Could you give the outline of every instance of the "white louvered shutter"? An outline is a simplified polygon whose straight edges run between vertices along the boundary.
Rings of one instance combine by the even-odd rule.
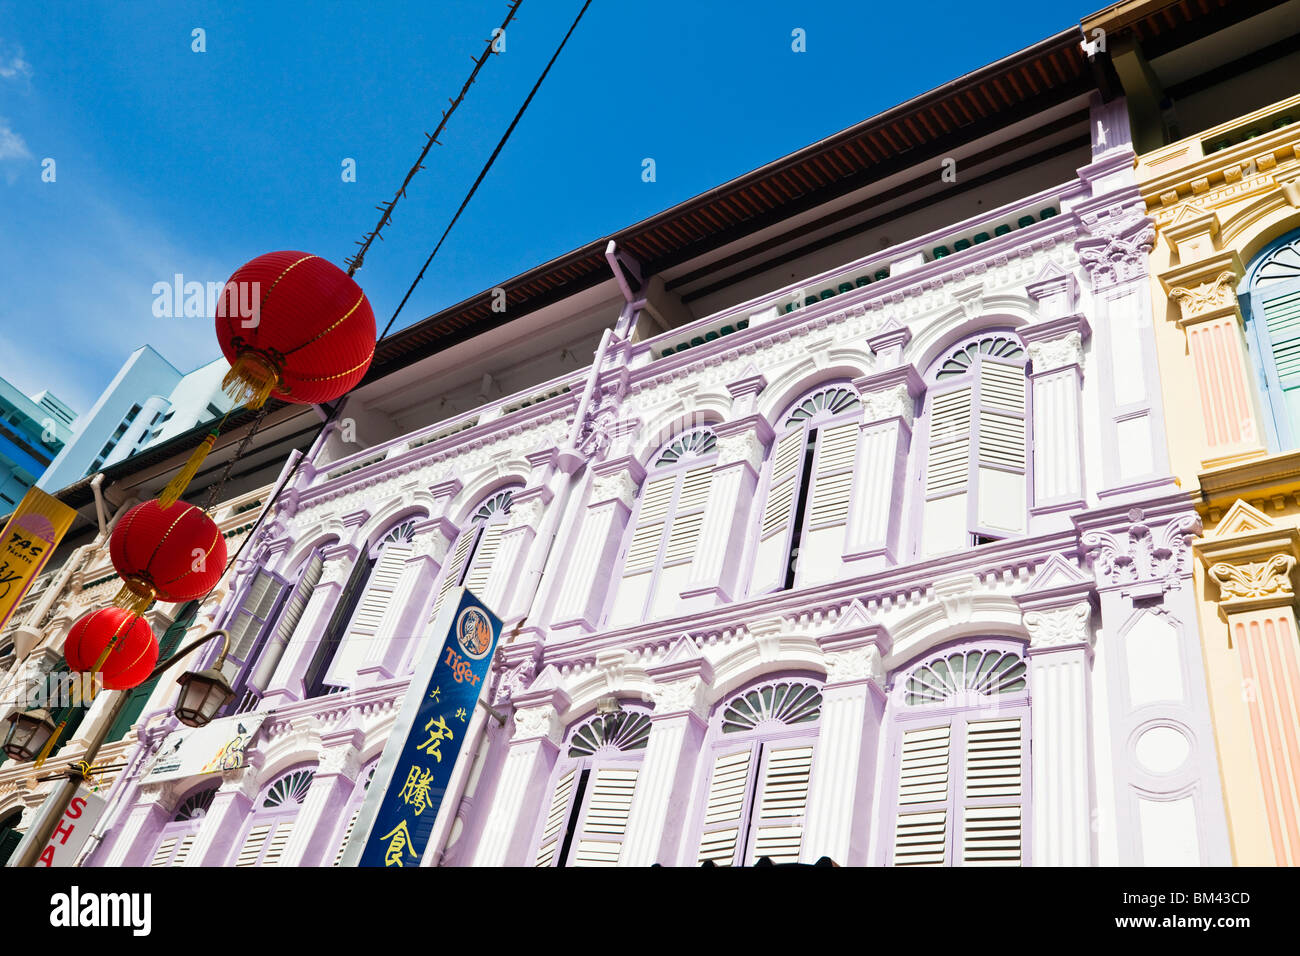
[[[805,431],[800,427],[780,437],[775,444],[770,467],[770,479],[761,523],[753,576],[753,591],[757,593],[779,587],[785,580],[790,546],[789,537],[793,521],[805,441]]]
[[[666,531],[666,539],[651,605],[651,617],[661,617],[670,615],[680,609],[680,592],[687,587],[690,577],[691,564],[698,547],[712,481],[713,467],[711,463],[679,473],[674,505]]]
[[[267,840],[265,853],[259,865],[266,866],[277,866],[281,865],[283,854],[294,828],[294,820],[285,820],[278,823]]]
[[[269,836],[275,827],[275,823],[260,823],[252,826],[241,848],[235,863],[235,867],[249,867],[258,865],[260,861]]]
[[[308,560],[297,585],[280,614],[271,639],[255,664],[246,683],[259,693],[264,693],[289,642],[323,573],[324,561],[319,553],[314,553]]]
[[[557,782],[543,827],[538,850],[534,865],[538,867],[554,866],[565,831],[575,787],[578,771],[576,767],[563,774]]]
[[[754,756],[753,747],[741,751],[720,755],[715,758],[710,780],[702,833],[696,863],[711,861],[720,866],[734,865],[745,817],[749,796],[750,772]]]
[[[831,580],[838,576],[842,563],[860,428],[858,421],[850,420],[818,429],[816,458],[797,567],[797,586],[802,587]]]
[[[227,628],[230,636],[230,650],[228,656],[242,665],[246,664],[267,620],[285,587],[285,582],[270,572],[259,569],[239,609],[233,616]]]
[[[677,474],[667,474],[648,479],[641,490],[635,526],[624,557],[621,577],[609,617],[609,626],[617,626],[642,621],[653,588],[654,578],[677,484]]]
[[[171,867],[184,865],[196,837],[196,833],[173,833],[165,835],[155,852],[150,864],[151,867]]]
[[[349,819],[339,843],[336,855],[331,866],[338,867],[341,863],[348,843],[354,830],[361,809],[359,805],[350,815]]]
[[[962,865],[999,866],[1022,866],[1023,830],[1023,794],[1025,743],[1022,717],[1015,716],[999,719],[969,721],[966,725],[962,841]]]
[[[968,543],[968,494],[971,460],[971,431],[973,388],[968,385],[950,391],[933,394],[930,400],[927,461],[925,475],[924,550],[926,554],[939,554],[964,548]]]
[[[909,730],[902,734],[899,763],[898,802],[893,863],[897,866],[941,866],[945,864],[948,830],[952,726],[945,724],[941,726]]]
[[[338,649],[333,658],[325,678],[325,684],[338,687],[351,687],[355,682],[357,669],[362,665],[386,614],[392,606],[397,588],[413,548],[406,542],[390,542],[384,546],[370,573],[365,589]]]
[[[796,863],[799,857],[814,749],[811,744],[787,745],[768,744],[763,749],[763,774],[753,821],[753,848],[748,855],[750,862],[766,856],[776,863]]]
[[[482,529],[480,525],[471,525],[460,534],[445,564],[437,597],[431,610],[428,623],[433,624],[439,613],[447,594],[460,586],[466,561]]]
[[[500,549],[502,536],[507,528],[507,523],[501,519],[484,526],[478,545],[473,554],[469,571],[465,578],[465,586],[481,599],[487,598],[487,589]]]
[[[587,803],[579,830],[570,866],[616,866],[619,860],[639,773],[639,767],[617,764],[594,768],[590,779]]]
[[[1007,364],[983,357],[979,370],[978,493],[976,524],[980,528],[1021,534],[1025,530],[1027,513],[1026,460],[1026,378],[1022,364]]]

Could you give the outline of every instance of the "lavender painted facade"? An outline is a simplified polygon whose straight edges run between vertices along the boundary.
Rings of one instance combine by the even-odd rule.
[[[649,304],[628,286],[590,367],[342,458],[327,459],[323,438],[243,560],[216,621],[240,637],[240,713],[266,715],[240,770],[161,785],[127,781],[91,865],[335,865],[439,605],[454,586],[470,586],[507,624],[483,704],[457,727],[465,745],[422,865],[623,865],[833,861],[850,865],[1228,864],[1230,858],[1194,615],[1189,541],[1198,529],[1195,511],[1168,474],[1145,265],[1153,234],[1137,190],[1124,110],[1094,99],[1092,157],[1071,180],[886,250],[889,276],[818,301],[804,296],[883,262],[877,253],[646,340],[635,335]],[[1173,730],[1187,752],[1152,762],[1148,735]],[[142,768],[169,728],[151,727],[130,760]],[[937,259],[930,251],[954,235],[979,232],[985,239]],[[1025,208],[1054,212],[1019,229],[993,229]],[[685,352],[663,348],[698,336]]]

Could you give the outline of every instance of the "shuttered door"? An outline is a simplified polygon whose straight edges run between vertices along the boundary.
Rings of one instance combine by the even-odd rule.
[[[678,483],[678,474],[667,474],[648,479],[641,490],[635,526],[625,551],[619,587],[611,607],[608,624],[612,627],[642,621],[653,590],[654,578]]]
[[[979,370],[978,484],[976,528],[1005,532],[1020,533],[1025,530],[1027,509],[1026,496],[1026,379],[1022,364],[1008,364],[982,357]]]
[[[688,585],[691,564],[698,546],[712,479],[713,467],[710,463],[686,471],[678,476],[675,500],[665,537],[660,570],[654,584],[649,613],[654,617],[668,616],[678,611],[680,604],[680,594]]]
[[[1294,447],[1300,434],[1300,283],[1289,281],[1266,287],[1253,293],[1254,314],[1257,322],[1262,318],[1276,375],[1276,382],[1281,394],[1274,400],[1278,429],[1284,447]]]
[[[579,833],[569,866],[616,866],[619,860],[640,768],[616,764],[596,768],[593,774],[590,792],[579,828]]]
[[[818,429],[816,459],[802,540],[799,544],[796,586],[803,587],[832,580],[838,576],[842,563],[860,426],[857,421],[850,420]]]
[[[482,530],[482,525],[472,525],[459,535],[444,568],[438,594],[430,613],[429,625],[435,621],[447,594],[461,585],[466,561]]]
[[[577,768],[573,768],[561,776],[557,782],[543,827],[538,850],[534,865],[538,867],[554,866],[567,823],[577,775]]]
[[[478,545],[473,554],[469,571],[465,578],[465,586],[481,599],[487,597],[487,590],[500,548],[502,536],[508,526],[504,520],[498,520],[484,527]]]
[[[259,694],[264,693],[268,687],[284,651],[292,637],[311,597],[323,574],[324,561],[319,553],[315,553],[308,559],[298,583],[275,624],[273,636],[255,663],[246,683]]]
[[[364,592],[347,630],[326,674],[325,683],[337,687],[350,687],[355,683],[357,669],[362,665],[386,614],[392,606],[397,587],[413,550],[409,544],[392,542],[384,546],[371,572]]]
[[[750,789],[750,772],[754,756],[754,747],[748,747],[742,751],[719,755],[715,758],[710,780],[704,818],[703,831],[697,856],[698,864],[710,861],[719,866],[734,866],[744,824]]]
[[[265,624],[272,612],[286,585],[282,579],[270,572],[259,569],[239,609],[233,616],[228,628],[230,639],[229,657],[242,665],[247,663],[250,654],[254,648]]]
[[[898,809],[895,831],[894,866],[943,866],[946,860],[951,741],[951,727],[946,725],[909,730],[902,734],[899,760]]]
[[[769,744],[764,747],[762,779],[753,826],[753,847],[747,856],[750,862],[768,856],[775,863],[796,863],[799,857],[813,756],[813,745],[807,744],[794,746]]]
[[[275,823],[262,823],[252,826],[240,850],[235,863],[235,867],[251,867],[259,864],[269,836],[275,827]]]
[[[191,848],[196,838],[196,833],[189,832],[164,831],[164,835],[157,848],[149,865],[153,867],[160,867],[183,866],[188,856]]]
[[[964,865],[999,866],[1018,866],[1022,864],[1023,832],[1023,790],[1025,751],[1023,720],[1017,716],[1003,719],[970,721],[966,724],[962,840],[962,861]]]
[[[939,554],[964,548],[968,542],[968,513],[967,500],[971,460],[971,430],[973,389],[968,385],[946,392],[931,394],[927,457],[925,476],[924,550],[926,554]]]
[[[785,580],[790,544],[790,532],[793,521],[805,441],[805,429],[798,428],[777,439],[771,460],[769,484],[761,523],[753,576],[753,593],[759,593],[781,587]]]

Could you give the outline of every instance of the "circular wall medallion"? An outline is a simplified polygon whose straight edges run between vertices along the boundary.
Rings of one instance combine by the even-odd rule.
[[[1142,733],[1136,742],[1135,753],[1138,761],[1147,770],[1154,773],[1170,773],[1183,765],[1190,755],[1191,745],[1186,736],[1176,728],[1168,726],[1155,726]]]

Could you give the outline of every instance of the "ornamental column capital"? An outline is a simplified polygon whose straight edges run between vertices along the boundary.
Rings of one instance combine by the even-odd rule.
[[[859,393],[863,407],[862,424],[871,424],[897,418],[911,427],[914,420],[916,399],[925,393],[925,383],[915,366],[909,363],[895,366],[886,370],[854,379],[852,383]]]
[[[1231,250],[1165,271],[1158,276],[1165,293],[1179,306],[1178,326],[1183,327],[1232,315],[1240,324],[1242,317],[1235,289],[1245,272],[1237,252]]]
[[[1300,561],[1300,530],[1276,525],[1262,512],[1239,499],[1211,534],[1195,543],[1194,549],[1208,576],[1218,587],[1218,602],[1223,615],[1296,604],[1296,597],[1293,584],[1295,568]]]

